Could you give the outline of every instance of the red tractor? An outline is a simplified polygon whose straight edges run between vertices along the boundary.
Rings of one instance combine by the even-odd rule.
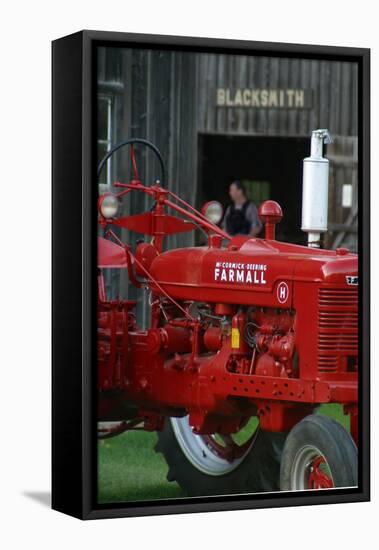
[[[113,183],[118,192],[100,195],[98,206],[102,236],[98,238],[98,405],[99,437],[108,437],[136,428],[158,432],[157,451],[163,453],[168,465],[168,481],[176,480],[188,495],[208,495],[252,492],[320,489],[357,486],[358,392],[358,258],[347,249],[327,250],[317,248],[319,233],[325,229],[325,173],[328,161],[321,155],[325,131],[317,131],[313,134],[311,157],[304,162],[303,228],[308,232],[310,247],[275,241],[275,226],[282,219],[282,210],[275,201],[266,201],[259,207],[259,215],[265,226],[265,237],[229,236],[217,225],[222,217],[222,206],[213,200],[199,212],[167,188],[161,155],[154,145],[142,139],[130,139],[111,150],[99,165],[99,173],[112,154],[123,145],[130,145],[133,177],[129,183]],[[107,298],[103,271],[110,268],[127,271],[130,283],[149,295],[150,319],[147,331],[138,327],[134,312],[136,301]],[[134,153],[135,144],[143,144],[156,152],[163,176],[151,186],[144,185],[138,178]],[[206,234],[207,246],[163,250],[167,235],[197,230]],[[150,211],[128,216],[119,215],[120,202],[131,193],[143,193],[152,199]],[[350,420],[350,434],[340,423],[316,412],[321,404],[339,403]],[[134,250],[120,239],[116,227],[146,235],[146,240],[137,244]]]

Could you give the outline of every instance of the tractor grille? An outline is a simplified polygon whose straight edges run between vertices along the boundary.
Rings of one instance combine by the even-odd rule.
[[[357,287],[348,289],[342,288],[319,288],[318,311],[318,368],[320,372],[338,372],[343,365],[341,358],[344,358],[346,368],[347,357],[356,356],[358,352],[358,298]]]

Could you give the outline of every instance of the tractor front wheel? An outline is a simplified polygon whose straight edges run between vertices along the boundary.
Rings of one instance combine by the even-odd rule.
[[[357,461],[357,448],[350,434],[337,422],[325,416],[313,414],[306,417],[293,428],[289,433],[283,449],[280,476],[280,487],[282,491],[318,489],[328,489],[338,487],[352,487],[357,485],[358,466]]]
[[[188,421],[188,416],[183,418],[167,418],[164,428],[158,435],[158,442],[155,450],[162,453],[168,465],[167,481],[176,481],[184,490],[188,496],[194,496],[259,492],[279,490],[280,464],[282,450],[286,435],[281,433],[268,433],[256,427],[250,437],[242,443],[238,441],[230,435],[195,435]]]

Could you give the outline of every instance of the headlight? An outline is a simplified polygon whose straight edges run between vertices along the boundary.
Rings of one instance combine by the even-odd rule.
[[[209,221],[214,224],[218,224],[221,220],[223,216],[223,208],[221,204],[219,202],[215,201],[209,201],[211,202],[207,202],[202,208],[201,211],[202,213],[208,220]]]
[[[99,202],[99,210],[102,216],[107,219],[114,218],[117,214],[119,206],[119,202],[116,196],[111,193],[107,193],[100,197]]]

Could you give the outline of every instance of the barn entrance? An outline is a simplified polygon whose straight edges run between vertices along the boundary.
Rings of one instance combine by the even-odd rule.
[[[198,206],[211,199],[220,201],[225,207],[229,202],[228,189],[229,183],[235,179],[239,179],[245,183],[249,197],[258,205],[266,199],[276,200],[281,206],[284,214],[283,220],[277,227],[277,239],[300,244],[305,244],[305,236],[301,229],[302,169],[302,159],[309,155],[310,142],[309,137],[283,137],[216,135],[201,134],[199,138],[199,167]]]

